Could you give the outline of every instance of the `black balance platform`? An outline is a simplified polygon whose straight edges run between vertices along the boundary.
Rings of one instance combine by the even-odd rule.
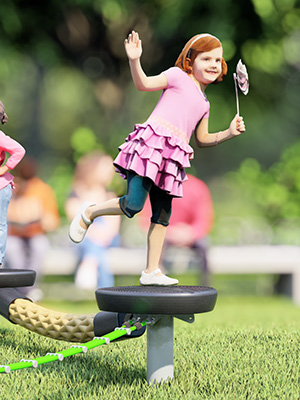
[[[8,269],[0,268],[0,288],[9,288],[20,287],[31,286],[34,284],[36,277],[36,272],[32,270],[27,270],[15,269],[17,270],[12,269]]]
[[[129,313],[146,314],[164,314],[168,315],[185,314],[192,314],[213,311],[217,297],[217,292],[214,288],[203,286],[125,286],[123,287],[116,287],[97,289],[96,294],[97,303],[100,310]]]
[[[208,312],[213,310],[217,299],[217,292],[214,288],[202,286],[129,286],[127,287],[120,287],[102,288],[96,290],[96,297],[99,308],[104,311],[119,312],[130,313],[147,319],[147,380],[149,384],[162,383],[173,379],[174,371],[174,361],[173,352],[174,346],[173,333],[174,325],[173,321],[175,317],[189,323],[194,321],[194,314]]]

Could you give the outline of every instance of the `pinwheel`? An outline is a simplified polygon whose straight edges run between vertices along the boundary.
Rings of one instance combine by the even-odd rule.
[[[236,73],[233,74],[235,86],[236,97],[237,111],[238,116],[239,114],[239,108],[238,91],[238,87],[244,95],[247,95],[249,90],[249,79],[246,67],[242,62],[240,59],[239,61],[236,68]]]

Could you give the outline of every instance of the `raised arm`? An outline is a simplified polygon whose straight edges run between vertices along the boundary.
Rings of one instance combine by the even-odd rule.
[[[138,33],[134,31],[132,32],[125,41],[125,48],[129,61],[129,63],[133,80],[137,89],[141,91],[152,91],[161,90],[167,88],[168,83],[166,75],[162,72],[160,75],[149,77],[145,74],[143,70],[140,62],[140,58],[142,54],[142,44]]]
[[[196,143],[198,147],[209,147],[218,145],[218,144],[238,136],[246,130],[244,122],[242,117],[236,115],[232,121],[228,129],[217,133],[208,133],[208,118],[202,119],[195,132]]]

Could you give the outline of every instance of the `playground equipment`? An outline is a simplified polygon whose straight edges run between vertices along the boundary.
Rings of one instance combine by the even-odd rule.
[[[35,278],[35,273],[31,271],[0,269],[0,314],[10,321],[34,332],[55,339],[86,344],[82,345],[75,345],[58,353],[49,353],[45,356],[32,360],[22,360],[17,363],[6,365],[0,365],[0,373],[7,373],[14,370],[37,366],[49,362],[57,360],[61,361],[66,357],[80,353],[86,353],[89,349],[121,339],[139,337],[145,332],[147,325],[147,380],[149,384],[165,382],[173,379],[174,373],[173,349],[174,317],[191,324],[194,320],[194,314],[212,311],[215,305],[217,297],[217,291],[211,287],[191,286],[159,287],[149,286],[134,286],[105,288],[96,290],[96,299],[101,312],[95,315],[78,315],[68,314],[51,311],[33,303],[19,292],[16,287],[33,285]]]
[[[143,328],[146,324],[146,322],[139,323],[134,324],[134,320],[126,322],[126,324],[116,328],[114,331],[108,334],[101,337],[94,337],[92,341],[86,342],[84,346],[80,345],[73,345],[68,349],[55,353],[47,353],[45,356],[34,359],[29,360],[23,359],[19,362],[7,365],[0,365],[0,373],[9,373],[12,371],[32,367],[36,368],[40,365],[54,361],[62,361],[66,357],[81,353],[85,353],[89,350],[104,344],[109,344],[111,341],[119,339],[126,335],[130,335],[137,329]]]
[[[14,286],[19,287],[33,285],[35,280],[35,272],[30,270],[14,270],[0,269],[0,314],[12,323],[17,324],[33,332],[53,339],[79,343],[84,343],[84,346],[73,346],[69,349],[55,354],[51,353],[37,359],[31,360],[22,360],[18,363],[6,365],[0,365],[0,373],[8,373],[14,370],[37,366],[44,363],[59,360],[60,362],[63,358],[80,353],[84,353],[88,350],[103,344],[107,344],[114,340],[120,340],[126,338],[135,338],[141,336],[145,332],[146,324],[133,318],[130,314],[109,312],[100,312],[95,315],[84,315],[68,314],[49,310],[34,303],[29,299],[21,294]]]
[[[215,305],[217,297],[217,291],[211,287],[193,286],[171,286],[167,287],[143,286],[131,286],[127,287],[117,287],[100,289],[96,290],[96,297],[99,308],[106,311],[116,311],[117,309],[121,312],[127,311],[148,321],[147,330],[147,380],[149,384],[168,381],[173,379],[174,373],[173,348],[174,348],[173,338],[174,332],[174,317],[186,322],[190,323],[194,322],[194,314],[212,311]]]

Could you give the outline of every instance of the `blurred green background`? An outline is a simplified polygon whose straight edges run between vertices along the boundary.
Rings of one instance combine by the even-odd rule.
[[[221,38],[229,71],[223,83],[206,89],[211,105],[210,132],[226,129],[236,112],[235,94],[232,74],[240,57],[246,65],[250,79],[250,91],[246,97],[240,94],[240,112],[246,122],[247,132],[237,139],[211,149],[196,149],[192,172],[209,184],[215,205],[216,221],[212,237],[213,243],[285,243],[300,244],[300,144],[299,137],[300,91],[300,9],[295,0],[145,0],[43,0],[2,0],[0,4],[1,19],[0,24],[0,97],[6,106],[9,122],[4,129],[5,133],[21,142],[27,150],[27,154],[38,159],[41,167],[40,174],[55,190],[63,217],[65,199],[69,191],[74,166],[78,157],[98,147],[115,158],[117,147],[132,130],[135,123],[145,121],[158,100],[160,93],[143,93],[136,90],[132,82],[123,43],[126,36],[133,29],[139,32],[143,43],[142,64],[147,74],[157,74],[173,65],[185,42],[196,33],[208,32]],[[115,177],[114,188],[120,195],[124,187],[122,181]]]

